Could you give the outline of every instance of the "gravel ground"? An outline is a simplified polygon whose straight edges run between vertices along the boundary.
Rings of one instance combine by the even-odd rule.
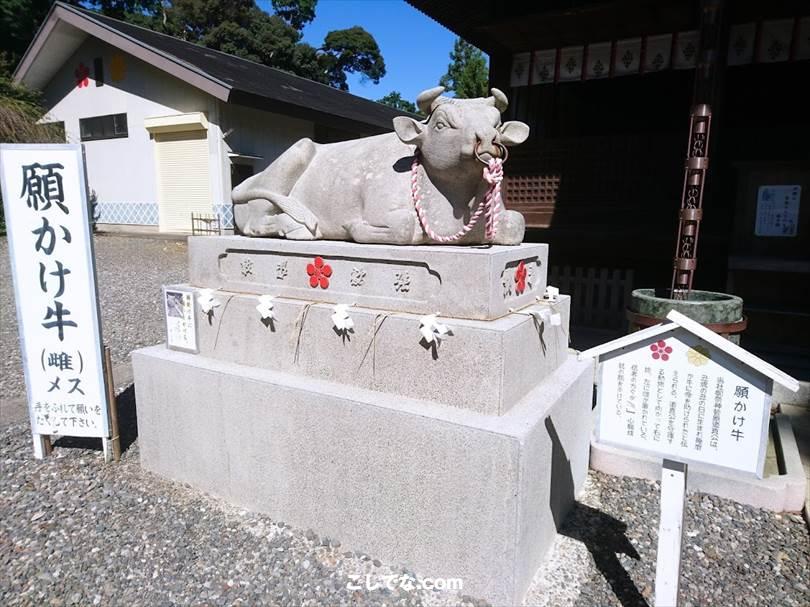
[[[567,519],[546,563],[536,576],[525,602],[533,607],[647,606],[653,604],[660,488],[659,483],[636,479],[614,477],[591,471],[581,500]],[[688,495],[682,550],[680,596],[682,607],[729,606],[805,607],[810,604],[810,535],[802,517],[797,514],[777,514],[713,496],[695,493]]]
[[[97,273],[104,341],[110,346],[114,365],[127,361],[131,350],[163,341],[165,337],[163,314],[161,306],[161,285],[187,281],[186,243],[167,240],[101,235],[95,238]],[[25,395],[25,387],[21,364],[15,308],[7,241],[6,237],[0,237],[0,352],[2,359],[0,370],[0,398],[6,399]]]
[[[338,540],[318,537],[314,532],[293,529],[266,516],[245,512],[177,483],[168,482],[140,469],[136,442],[125,451],[120,464],[104,465],[100,453],[80,448],[55,448],[53,458],[37,461],[30,457],[30,435],[26,424],[16,424],[0,434],[0,458],[4,471],[0,479],[0,605],[7,607],[22,605],[91,605],[118,606],[221,605],[340,606],[344,605],[393,606],[450,606],[482,607],[486,604],[448,592],[405,590],[415,577],[411,570],[386,565],[367,555],[347,551]],[[392,584],[395,590],[366,588],[366,573],[376,585],[387,576],[407,576],[405,581]]]
[[[56,447],[52,459],[32,460],[27,424],[17,424],[0,433],[0,461],[4,470],[0,480],[0,605],[191,605],[374,606],[482,607],[487,604],[458,592],[407,589],[395,583],[394,590],[365,588],[365,574],[378,583],[387,575],[415,579],[417,573],[344,548],[338,538],[320,538],[311,530],[294,529],[267,516],[240,510],[179,483],[164,480],[139,468],[137,440],[124,452],[121,464],[104,465],[100,453],[79,447]],[[658,505],[657,483],[590,473],[583,495],[555,543],[545,566],[538,572],[524,604],[531,607],[652,606]],[[810,540],[801,516],[775,514],[696,493],[688,498],[682,569],[683,606],[804,606],[810,604]]]

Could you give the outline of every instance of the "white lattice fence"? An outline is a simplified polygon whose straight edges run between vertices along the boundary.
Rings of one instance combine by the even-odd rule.
[[[142,202],[99,202],[96,207],[97,219],[97,223],[112,224],[141,225],[158,225],[159,220],[158,215],[158,207],[157,203]]]
[[[214,209],[214,213],[220,216],[221,227],[226,228],[233,228],[233,208],[231,203],[213,205]]]

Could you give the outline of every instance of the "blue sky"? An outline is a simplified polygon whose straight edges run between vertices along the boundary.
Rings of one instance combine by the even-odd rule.
[[[370,82],[363,83],[358,75],[349,75],[350,92],[360,96],[375,100],[394,90],[398,90],[404,98],[413,102],[420,92],[437,84],[440,77],[446,72],[456,35],[401,0],[318,0],[315,20],[304,28],[304,40],[316,47],[320,46],[329,31],[359,25],[372,34],[380,47],[386,66],[387,75],[376,85]],[[272,13],[271,0],[259,0],[256,4]]]

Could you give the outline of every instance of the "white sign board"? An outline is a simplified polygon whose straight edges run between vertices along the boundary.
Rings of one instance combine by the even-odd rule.
[[[780,237],[797,237],[801,190],[801,185],[765,185],[758,189],[755,236]]]
[[[94,262],[82,149],[80,145],[0,145],[0,172],[22,352],[32,430],[34,434],[97,437],[109,437],[108,406],[104,379]]]
[[[198,352],[196,329],[196,321],[194,303],[194,292],[191,288],[173,287],[163,287],[167,335],[167,344],[169,348],[194,353]]]
[[[771,380],[753,371],[743,363],[681,327],[677,327],[673,331],[647,338],[605,355],[601,359],[599,390],[599,416],[596,440],[625,448],[647,452],[677,461],[706,463],[762,475],[770,410]]]

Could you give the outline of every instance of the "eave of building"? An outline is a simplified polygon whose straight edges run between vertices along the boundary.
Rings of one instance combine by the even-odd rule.
[[[89,36],[97,38],[204,91],[227,103],[231,90],[230,86],[211,77],[198,69],[159,52],[142,43],[63,5],[54,4],[14,73],[14,81],[30,88],[43,89],[64,63],[65,59],[74,53]]]

